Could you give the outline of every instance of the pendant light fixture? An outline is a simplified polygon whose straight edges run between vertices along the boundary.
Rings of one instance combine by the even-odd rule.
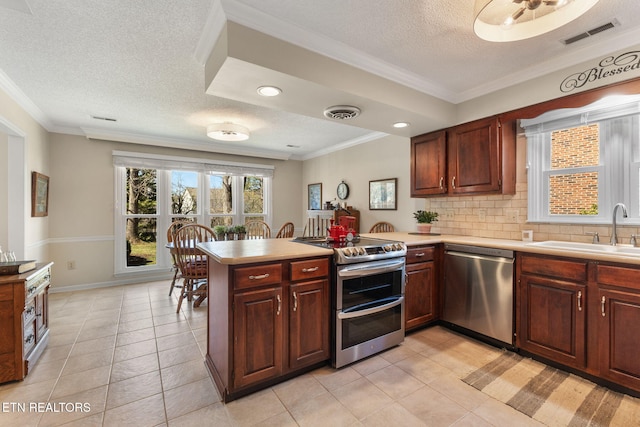
[[[600,0],[476,0],[474,10],[474,31],[478,37],[488,41],[499,42],[517,41],[537,36],[558,28],[574,20],[592,8]]]
[[[248,139],[250,135],[249,131],[246,127],[236,124],[228,122],[220,123],[212,124],[207,126],[207,136],[213,139],[223,141],[243,141]]]

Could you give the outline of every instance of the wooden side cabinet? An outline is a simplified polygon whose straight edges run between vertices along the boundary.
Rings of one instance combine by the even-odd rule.
[[[209,259],[209,325],[206,363],[225,402],[233,400],[240,396],[283,380],[294,374],[326,362],[330,357],[329,334],[330,319],[329,284],[329,257],[233,266],[219,264],[215,260]]]
[[[36,269],[19,275],[5,276],[0,276],[0,383],[24,379],[45,349],[49,339],[48,318],[48,293],[51,281],[51,267],[53,263],[39,264]]]
[[[519,255],[517,259],[517,277],[519,300],[519,327],[517,327],[517,346],[530,352],[569,366],[582,369],[586,368],[586,355],[587,349],[586,332],[587,312],[586,308],[587,296],[588,263],[586,261],[558,259],[532,255]]]
[[[423,326],[438,319],[438,297],[436,283],[435,254],[435,250],[434,246],[416,246],[414,247],[409,247],[407,251],[406,269],[407,279],[405,289],[405,329],[410,330]]]
[[[411,138],[411,197],[423,197],[440,195],[489,194],[515,194],[516,135],[514,121],[502,122],[498,116],[494,116],[435,132]]]

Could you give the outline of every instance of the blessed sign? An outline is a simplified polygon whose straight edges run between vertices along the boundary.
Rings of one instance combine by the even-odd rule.
[[[640,70],[640,51],[631,51],[615,56],[610,56],[601,60],[597,66],[578,73],[575,73],[565,78],[560,85],[560,90],[566,93],[582,87],[589,83],[627,73],[636,70]]]

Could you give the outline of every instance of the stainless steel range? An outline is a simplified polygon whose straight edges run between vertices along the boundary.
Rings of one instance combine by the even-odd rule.
[[[400,242],[378,239],[356,237],[353,241],[346,240],[334,241],[323,238],[298,238],[298,242],[334,249],[333,265],[332,310],[332,364],[336,369],[401,343],[404,339],[405,332],[404,321],[404,302],[406,245]]]

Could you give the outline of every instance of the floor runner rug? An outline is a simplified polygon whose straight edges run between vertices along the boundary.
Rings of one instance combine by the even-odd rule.
[[[500,356],[463,378],[464,382],[488,395],[549,426],[565,426],[572,427],[595,426],[640,426],[640,400],[595,384],[582,378],[543,364],[509,351],[504,351]],[[624,406],[624,411],[617,410]]]

